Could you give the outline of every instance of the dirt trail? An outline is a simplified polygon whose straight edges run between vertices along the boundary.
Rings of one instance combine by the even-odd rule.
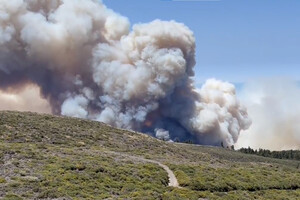
[[[106,151],[104,152],[107,153],[112,154],[129,158],[134,160],[138,160],[138,161],[151,163],[156,164],[163,168],[167,173],[169,178],[169,183],[168,185],[172,187],[180,187],[177,179],[175,175],[171,169],[167,166],[157,161],[143,158],[141,157],[129,155],[122,153],[118,152]]]

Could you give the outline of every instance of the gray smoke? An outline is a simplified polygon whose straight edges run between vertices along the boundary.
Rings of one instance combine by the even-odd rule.
[[[101,121],[120,128],[131,129],[173,140],[192,140],[201,144],[224,145],[232,145],[237,141],[240,131],[248,128],[251,123],[248,117],[246,109],[237,101],[234,85],[213,79],[207,81],[199,91],[194,86],[193,80],[195,61],[195,39],[191,30],[183,24],[172,21],[162,21],[158,20],[145,24],[134,24],[131,32],[128,19],[115,13],[96,0],[0,0],[0,91],[21,90],[29,84],[37,85],[40,89],[42,97],[48,101],[54,114],[59,114]]]

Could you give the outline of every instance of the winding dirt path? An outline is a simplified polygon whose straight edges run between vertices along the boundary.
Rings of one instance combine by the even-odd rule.
[[[171,169],[168,166],[161,163],[157,161],[143,158],[141,157],[129,155],[122,153],[118,152],[106,151],[104,152],[107,153],[112,154],[129,158],[134,160],[138,160],[138,161],[151,163],[159,165],[162,168],[167,172],[169,179],[169,184],[167,184],[171,187],[180,187],[177,179],[175,175]]]

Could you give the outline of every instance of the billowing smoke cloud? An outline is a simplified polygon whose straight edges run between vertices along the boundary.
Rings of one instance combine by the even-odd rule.
[[[243,89],[242,96],[243,103],[247,106],[250,115],[254,120],[250,129],[242,133],[237,144],[240,147],[246,147],[250,146],[254,148],[266,148],[274,150],[293,149],[300,149],[300,88],[297,82],[286,79],[279,79],[265,80],[257,80],[246,84],[245,89]]]
[[[248,128],[251,123],[247,115],[246,109],[236,100],[235,89],[233,85],[212,79],[207,81],[199,91],[194,88],[192,78],[194,74],[193,70],[195,63],[195,39],[192,32],[183,24],[172,21],[162,21],[158,20],[145,24],[137,24],[133,26],[131,32],[128,19],[115,13],[96,0],[0,0],[0,89],[5,90],[9,88],[21,88],[28,84],[36,84],[41,90],[41,95],[49,101],[53,113],[102,121],[121,128],[138,130],[164,139],[179,140],[192,140],[200,144],[225,145],[232,145],[237,141],[240,131]]]

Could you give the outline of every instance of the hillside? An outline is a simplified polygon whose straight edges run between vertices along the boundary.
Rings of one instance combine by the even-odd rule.
[[[140,133],[117,129],[102,123],[78,119],[31,113],[7,112],[0,112],[0,199],[7,199],[144,199],[264,199],[300,199],[300,176],[299,161],[274,159],[245,154],[221,148],[186,144],[164,142]],[[169,186],[169,180],[167,172],[162,165],[166,166],[174,172],[180,187]]]

